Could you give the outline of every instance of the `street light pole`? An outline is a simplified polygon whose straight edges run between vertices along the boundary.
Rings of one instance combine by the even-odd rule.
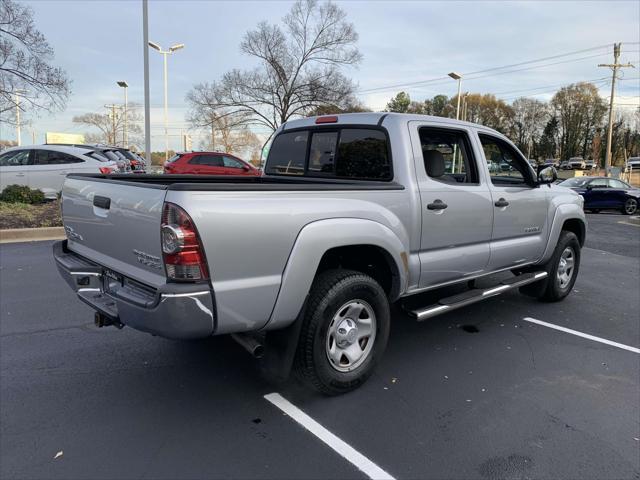
[[[148,39],[148,0],[142,0],[143,10],[143,48],[144,70],[144,100],[145,104],[144,108],[145,114],[144,122],[145,138],[145,159],[149,169],[151,165],[151,150],[150,115],[149,73],[149,62]]]
[[[171,46],[168,50],[164,50],[156,43],[149,41],[148,45],[156,50],[163,55],[164,79],[164,119],[165,141],[165,163],[168,159],[169,142],[168,129],[168,85],[167,62],[167,56],[180,49],[184,48],[184,44],[178,44]]]
[[[165,144],[165,163],[168,159],[169,142],[168,137],[168,90],[167,67],[167,58],[168,52],[163,52],[164,73],[163,78],[164,76],[164,122]]]
[[[447,75],[453,79],[458,81],[457,99],[456,120],[460,120],[460,113],[461,87],[461,83],[462,75],[455,72],[452,72]]]
[[[128,149],[128,85],[126,81],[118,81],[117,83],[120,87],[124,88],[124,97],[125,95],[124,104],[124,120],[123,141],[123,146]]]
[[[468,100],[469,92],[465,92],[463,96],[462,116],[462,121],[467,121],[467,116]]]

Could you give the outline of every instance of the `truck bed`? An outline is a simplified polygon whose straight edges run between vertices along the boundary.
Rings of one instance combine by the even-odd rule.
[[[93,181],[131,185],[148,188],[181,191],[296,191],[353,190],[403,190],[404,188],[401,184],[394,182],[368,181],[363,180],[333,179],[317,177],[294,177],[272,176],[255,177],[247,176],[173,175],[156,174],[152,175],[129,175],[115,174],[109,175],[85,173],[69,174],[67,178],[89,179]]]

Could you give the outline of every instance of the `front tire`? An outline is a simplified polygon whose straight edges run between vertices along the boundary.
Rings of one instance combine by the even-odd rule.
[[[548,272],[548,277],[542,282],[541,286],[536,295],[541,301],[552,302],[563,300],[572,290],[576,280],[579,270],[581,254],[581,248],[577,237],[573,232],[567,231],[562,231],[554,252],[550,260],[544,265],[542,269]]]
[[[369,276],[359,272],[347,270],[331,270],[321,273],[315,280],[311,290],[304,318],[297,352],[295,369],[299,377],[320,392],[329,395],[337,395],[356,389],[368,379],[385,350],[389,334],[390,316],[389,304],[385,292],[375,280]]]
[[[622,213],[628,215],[632,215],[636,213],[637,211],[638,205],[638,201],[634,198],[628,198],[625,203],[623,208],[622,209]]]

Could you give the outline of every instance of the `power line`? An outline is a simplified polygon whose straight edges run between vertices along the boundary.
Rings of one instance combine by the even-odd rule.
[[[468,76],[506,69],[531,64],[547,61],[583,53],[599,50],[605,48],[609,49],[611,45],[603,45],[574,51],[527,61],[480,70],[461,74],[466,78]],[[425,80],[413,82],[407,82],[399,84],[383,86],[360,90],[358,93],[367,93],[377,91],[409,86],[419,85],[428,83],[439,82],[443,80],[448,80],[448,76],[444,76]],[[584,57],[587,58],[594,58],[592,57]]]

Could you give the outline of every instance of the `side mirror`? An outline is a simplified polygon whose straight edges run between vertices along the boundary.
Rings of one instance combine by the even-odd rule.
[[[250,171],[250,167],[245,165],[243,165],[242,168],[242,170],[246,171]]]
[[[594,187],[593,186],[589,184],[588,186],[587,184],[586,188],[585,186],[586,190],[592,190]]]
[[[541,169],[538,173],[538,184],[550,184],[556,181],[558,177],[556,169],[552,166]]]

